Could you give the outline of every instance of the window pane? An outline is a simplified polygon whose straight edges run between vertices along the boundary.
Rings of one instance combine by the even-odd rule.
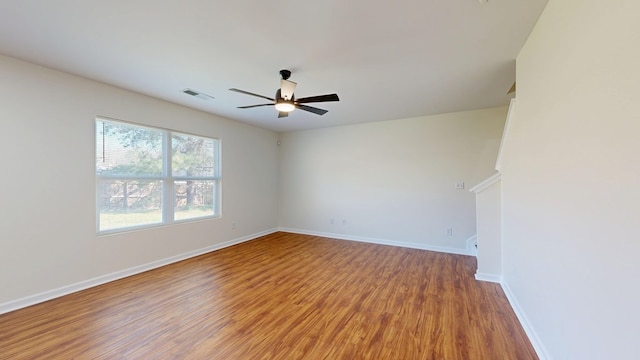
[[[163,131],[125,124],[115,123],[98,120],[96,124],[96,171],[98,175],[156,176],[161,176],[163,172],[163,159],[162,155]]]
[[[173,134],[172,139],[172,175],[180,177],[213,177],[217,175],[215,171],[215,155],[217,140],[182,134]]]
[[[160,223],[162,222],[162,181],[117,180],[103,180],[99,182],[98,193],[99,225],[99,231],[127,227]]]
[[[175,203],[174,220],[180,220],[215,215],[214,208],[215,186],[217,181],[211,180],[200,181],[190,180],[184,181],[175,181]]]

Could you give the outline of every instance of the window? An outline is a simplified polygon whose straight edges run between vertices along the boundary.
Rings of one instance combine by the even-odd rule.
[[[98,118],[96,124],[97,228],[99,232],[169,223],[191,219],[219,216],[219,186],[220,182],[219,141],[220,140]]]

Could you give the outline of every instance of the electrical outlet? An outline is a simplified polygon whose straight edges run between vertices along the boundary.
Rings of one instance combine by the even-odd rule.
[[[453,236],[453,228],[450,227],[446,229],[446,235],[449,236]]]

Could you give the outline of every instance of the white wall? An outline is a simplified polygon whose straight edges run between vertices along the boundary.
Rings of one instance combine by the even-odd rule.
[[[487,281],[500,282],[502,273],[502,232],[501,189],[500,174],[496,174],[482,183],[472,189],[476,194],[477,243],[477,266],[476,279]]]
[[[504,154],[502,182],[503,196],[503,273],[505,284],[547,356],[554,359],[639,359],[640,289],[639,233],[640,194],[640,3],[636,0],[551,0],[517,59],[517,104]]]
[[[277,228],[278,152],[276,143],[277,134],[67,74],[40,67],[0,55],[0,118],[2,132],[0,146],[2,175],[0,181],[0,311],[23,305],[21,299],[37,300],[37,295],[133,267],[253,236]],[[94,123],[96,115],[103,116],[220,138],[222,142],[222,218],[180,224],[106,236],[97,236],[95,228],[95,156]]]
[[[288,133],[281,136],[281,173],[280,226],[300,232],[322,234],[347,239],[371,241],[465,253],[467,239],[475,235],[475,197],[467,189],[492,174],[507,109],[502,107],[482,110]],[[455,181],[464,181],[467,186],[465,190],[455,190]],[[446,236],[447,227],[453,227],[453,236]]]

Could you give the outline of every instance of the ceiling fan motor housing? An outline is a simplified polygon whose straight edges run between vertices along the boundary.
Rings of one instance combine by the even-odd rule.
[[[277,89],[275,96],[276,103],[281,102],[289,102],[293,103],[295,100],[295,96],[293,93],[291,99],[288,100],[284,98],[281,94],[281,89]]]

